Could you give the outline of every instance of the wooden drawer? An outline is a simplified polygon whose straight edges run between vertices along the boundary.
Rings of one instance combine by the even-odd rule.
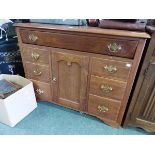
[[[132,64],[132,62],[130,61],[126,62],[113,60],[106,59],[94,58],[96,57],[92,58],[91,65],[92,71],[91,69],[91,74],[95,75],[96,76],[102,76],[106,78],[118,79],[119,80],[127,81],[130,71]]]
[[[97,116],[104,119],[105,118],[111,120],[116,121],[119,113],[120,105],[121,107],[121,102],[119,101],[105,98],[92,95],[89,95],[88,108],[88,113],[89,113],[93,115]]]
[[[108,79],[94,76],[91,76],[90,85],[90,94],[99,95],[97,96],[112,98],[112,99],[121,100],[123,98],[125,89],[126,87],[126,82],[124,82],[113,80]]]
[[[26,77],[30,78],[31,79],[40,80],[38,81],[50,82],[50,79],[51,75],[49,67],[44,65],[40,65],[32,63],[30,63],[26,62],[25,65]]]
[[[48,47],[44,47],[32,45],[33,46],[29,45],[24,45],[22,49],[22,51],[23,57],[22,57],[24,61],[27,61],[32,62],[45,64],[49,65],[50,58],[50,54],[49,50],[50,51]]]
[[[98,53],[103,54],[116,56],[129,58],[133,58],[134,56],[134,54],[138,44],[138,42],[137,40],[119,39],[117,37],[112,39],[108,38],[101,37],[95,36],[89,36],[68,34],[64,33],[44,32],[28,30],[20,30],[20,33],[22,40],[23,43],[34,44],[39,45],[56,47],[61,48],[71,49],[76,50],[89,52],[94,53]]]
[[[42,82],[37,81],[30,79],[33,83],[34,88],[37,100],[46,101],[51,101],[52,99],[51,87],[50,84],[49,84]]]

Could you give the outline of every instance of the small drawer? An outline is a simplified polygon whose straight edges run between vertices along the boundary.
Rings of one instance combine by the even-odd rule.
[[[49,65],[50,55],[49,48],[45,47],[35,46],[28,45],[24,45],[22,49],[22,52],[24,61],[32,62],[35,63],[33,62],[38,63],[45,64]]]
[[[97,116],[101,118],[104,118],[115,121],[117,120],[119,114],[119,110],[121,106],[121,102],[116,100],[109,99],[102,97],[95,96],[93,95],[89,95],[88,108],[88,113],[92,114],[93,115]]]
[[[44,65],[40,65],[32,63],[30,63],[26,62],[25,65],[26,76],[31,79],[33,79],[45,82],[50,82],[50,76],[51,78],[50,74],[51,75],[49,67]]]
[[[53,32],[44,32],[28,30],[20,30],[20,34],[22,39],[23,44],[24,43],[36,45],[49,46],[53,47],[69,49],[82,51],[86,52],[102,54],[116,56],[118,57],[133,58],[138,44],[138,40],[130,40],[126,38],[121,39],[116,37],[112,38],[108,38],[100,36],[101,37],[95,36],[90,36],[74,34],[70,34]]]
[[[33,80],[30,79],[33,83],[34,88],[37,100],[44,101],[51,101],[52,100],[52,96],[50,84],[48,84],[46,83]]]
[[[92,70],[91,69],[91,74],[97,76],[102,76],[106,78],[110,78],[120,80],[127,81],[130,71],[130,70],[132,66],[132,62],[130,61],[126,62],[113,60],[106,59],[94,58],[96,57],[92,58],[92,62],[91,66]]]
[[[122,98],[123,98],[126,86],[126,82],[124,82],[113,80],[108,79],[94,76],[91,76],[90,85],[90,94],[97,95],[103,97],[111,98],[114,99],[118,100],[122,100]]]

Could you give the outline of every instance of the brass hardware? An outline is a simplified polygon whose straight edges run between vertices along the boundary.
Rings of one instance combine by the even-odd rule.
[[[34,70],[33,72],[36,76],[40,76],[42,73],[43,72],[39,71],[39,69]]]
[[[69,61],[67,61],[67,65],[70,66],[73,64]]]
[[[55,75],[54,71],[52,69],[52,81],[55,82],[57,81],[57,78],[53,75]]]
[[[36,89],[37,94],[41,95],[42,93],[43,95],[44,91],[40,89]]]
[[[33,53],[32,51],[31,56],[34,61],[37,61],[39,59],[40,55],[38,53],[34,52]]]
[[[116,43],[111,43],[113,44],[109,44],[108,47],[109,51],[115,53],[116,53],[122,49],[121,45],[119,45]]]
[[[107,107],[103,106],[98,106],[98,111],[101,112],[105,113],[106,112],[109,110]]]
[[[117,68],[114,66],[110,65],[108,66],[107,64],[105,67],[104,65],[104,70],[109,73],[113,73],[117,72]]]
[[[106,84],[102,84],[100,88],[101,88],[101,90],[107,93],[111,92],[113,89],[110,85]]]
[[[133,65],[128,63],[127,62],[126,67],[130,67],[129,68]]]
[[[55,78],[54,76],[52,80],[55,82],[57,81],[56,76]]]
[[[32,34],[29,35],[29,40],[33,42],[37,41],[38,39],[38,37],[36,35]]]

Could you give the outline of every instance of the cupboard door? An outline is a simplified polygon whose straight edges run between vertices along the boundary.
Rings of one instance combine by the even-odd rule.
[[[155,131],[155,61],[150,61],[148,68],[145,73],[144,81],[143,82],[140,93],[137,100],[136,104],[132,113],[131,118],[132,123],[137,125],[140,126],[141,126],[145,129],[149,131]]]
[[[87,79],[88,73],[89,57],[87,56],[81,55],[77,52],[75,50],[75,53],[70,53],[69,50],[55,49],[53,49],[52,66],[52,71],[53,75],[52,79],[53,85],[53,101],[61,105],[72,108],[78,110],[82,110],[82,112],[85,108],[86,102]]]

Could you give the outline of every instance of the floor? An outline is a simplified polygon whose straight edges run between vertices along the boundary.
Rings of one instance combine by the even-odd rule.
[[[72,110],[65,108],[46,102],[39,102],[38,105],[37,109],[36,109],[14,127],[12,128],[6,125],[0,123],[0,135],[148,135],[152,133],[146,133],[143,129],[137,128],[132,128],[130,127],[126,129],[122,128],[116,129],[109,126],[105,124],[98,119],[92,116],[86,114],[82,114],[73,110]]]

